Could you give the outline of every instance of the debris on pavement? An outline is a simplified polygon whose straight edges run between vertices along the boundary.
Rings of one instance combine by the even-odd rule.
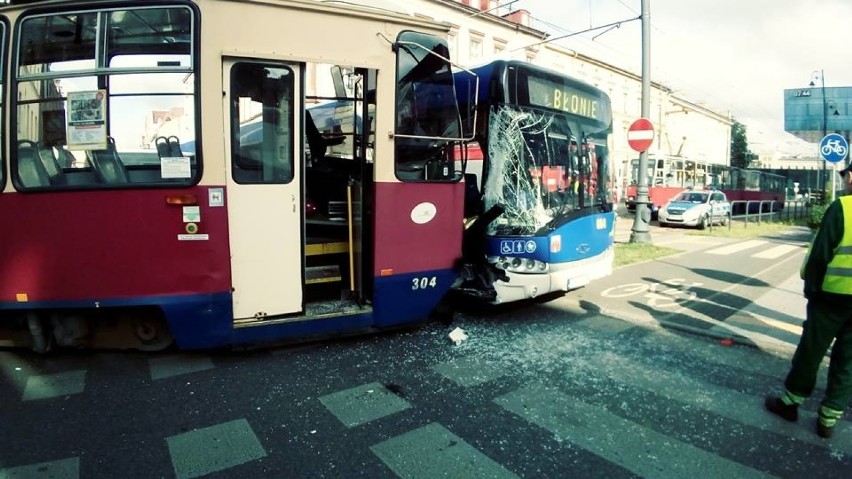
[[[449,333],[449,337],[452,342],[456,345],[460,344],[464,340],[468,339],[468,335],[461,328],[457,327]]]

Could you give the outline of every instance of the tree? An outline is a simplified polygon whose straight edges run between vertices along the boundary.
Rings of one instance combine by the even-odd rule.
[[[756,157],[748,148],[748,144],[746,130],[746,126],[734,119],[731,129],[731,145],[730,150],[731,166],[743,168],[747,168],[750,161]]]

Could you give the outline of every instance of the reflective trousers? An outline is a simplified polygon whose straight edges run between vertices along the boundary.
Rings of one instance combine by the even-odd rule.
[[[818,372],[821,362],[832,342],[836,338],[830,358],[826,393],[821,405],[840,411],[845,410],[852,396],[852,295],[819,295],[810,299],[807,304],[807,318],[803,326],[803,332],[792,361],[792,367],[785,381],[786,389],[796,395],[807,397],[811,395],[815,387]]]

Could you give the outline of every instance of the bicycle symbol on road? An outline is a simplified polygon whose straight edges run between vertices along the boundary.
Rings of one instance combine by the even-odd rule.
[[[842,143],[839,139],[828,140],[822,147],[821,150],[823,156],[828,156],[832,154],[832,153],[842,157],[846,156],[847,149]]]
[[[683,278],[674,278],[662,282],[638,283],[628,283],[609,288],[601,292],[601,296],[612,298],[622,298],[641,294],[646,300],[647,306],[655,308],[666,308],[684,304],[698,299],[698,294],[690,289],[704,284],[695,282],[689,283]]]

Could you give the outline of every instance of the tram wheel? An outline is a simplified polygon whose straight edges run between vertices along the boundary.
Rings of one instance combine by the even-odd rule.
[[[133,333],[138,342],[137,349],[144,351],[158,351],[166,349],[174,343],[174,339],[170,333],[166,323],[163,319],[154,317],[142,317],[133,319]]]

